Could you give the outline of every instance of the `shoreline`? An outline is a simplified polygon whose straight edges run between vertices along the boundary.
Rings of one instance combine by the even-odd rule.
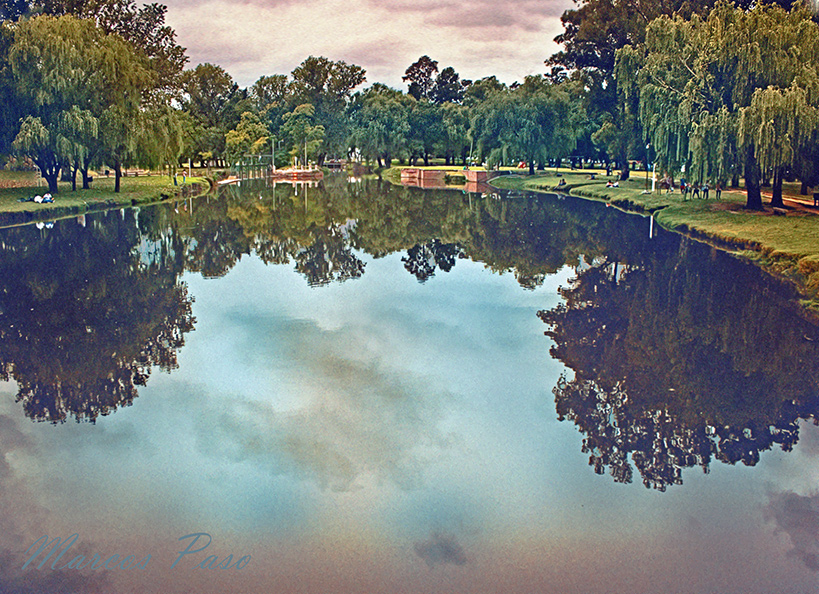
[[[116,209],[155,204],[205,195],[213,189],[214,183],[210,178],[194,177],[183,185],[174,185],[166,176],[123,177],[120,193],[113,193],[113,179],[94,180],[94,189],[71,191],[70,186],[62,187],[52,203],[19,202],[20,198],[46,191],[44,186],[20,185],[0,190],[0,229],[27,225],[32,223],[54,221],[90,213]]]

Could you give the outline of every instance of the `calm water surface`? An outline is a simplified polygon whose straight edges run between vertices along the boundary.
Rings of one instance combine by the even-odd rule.
[[[793,294],[754,268],[703,245],[662,232],[649,239],[649,220],[579,200],[406,189],[330,177],[321,188],[230,188],[218,197],[0,231],[0,449],[0,593],[204,593],[727,593],[814,592],[819,584],[819,434],[813,422],[819,407],[819,329],[800,312]],[[25,565],[37,537],[78,537],[59,561]],[[94,554],[132,558],[107,570],[68,566]]]

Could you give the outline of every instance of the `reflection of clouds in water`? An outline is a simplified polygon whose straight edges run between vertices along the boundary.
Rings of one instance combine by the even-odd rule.
[[[463,549],[454,535],[446,533],[434,532],[427,541],[415,543],[414,548],[416,554],[427,563],[429,567],[433,568],[437,565],[451,564],[458,565],[463,565],[467,563],[467,558]]]
[[[802,496],[792,492],[782,492],[771,496],[767,511],[774,520],[778,530],[786,532],[789,536],[793,547],[787,554],[800,560],[809,568],[815,571],[819,571],[819,495],[807,496]]]
[[[260,462],[278,474],[292,474],[314,480],[323,488],[344,491],[356,488],[359,477],[370,476],[378,480],[388,480],[402,488],[413,488],[419,485],[426,458],[438,455],[447,442],[436,427],[440,419],[442,395],[429,394],[420,379],[390,369],[378,360],[352,360],[347,356],[361,358],[361,353],[340,353],[351,349],[349,337],[342,330],[334,332],[339,340],[309,341],[303,335],[292,348],[297,363],[308,368],[310,379],[299,398],[300,406],[294,410],[279,412],[266,403],[242,402],[227,411],[210,407],[210,420],[198,424],[200,448],[234,460],[249,460]]]
[[[24,553],[36,539],[47,533],[50,538],[57,536],[64,538],[71,534],[53,534],[47,531],[58,527],[48,525],[48,512],[37,503],[37,499],[25,483],[24,479],[18,476],[9,459],[32,449],[31,440],[18,428],[17,421],[5,415],[0,416],[0,594],[90,594],[111,592],[106,573],[51,570],[49,561],[41,570],[33,566],[23,571],[22,567],[26,560]],[[64,564],[77,554],[92,554],[87,544],[79,543],[71,548],[72,556],[62,560]]]

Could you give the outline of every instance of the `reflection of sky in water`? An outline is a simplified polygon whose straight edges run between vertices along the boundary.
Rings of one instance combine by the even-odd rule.
[[[491,274],[480,265],[461,259],[452,271],[419,284],[395,255],[376,260],[365,257],[367,274],[353,281],[312,290],[290,267],[266,267],[256,258],[245,258],[222,280],[188,276],[197,322],[172,374],[154,374],[133,405],[89,425],[69,422],[57,427],[25,421],[8,395],[0,403],[6,465],[2,468],[3,498],[17,513],[2,515],[3,547],[18,550],[46,529],[53,535],[77,532],[92,550],[155,553],[157,563],[147,575],[113,574],[113,591],[156,592],[717,592],[805,592],[817,585],[812,563],[819,567],[817,497],[819,437],[807,426],[796,453],[766,452],[757,468],[715,465],[708,476],[695,469],[684,472],[685,484],[661,493],[595,476],[579,448],[582,438],[571,424],[556,422],[551,391],[563,367],[551,359],[536,310],[555,306],[562,273],[535,291],[523,291],[511,275]],[[183,568],[167,571],[180,535],[202,531],[214,534],[213,554],[252,552],[254,561],[237,577]],[[45,574],[28,573],[24,580],[34,587]]]

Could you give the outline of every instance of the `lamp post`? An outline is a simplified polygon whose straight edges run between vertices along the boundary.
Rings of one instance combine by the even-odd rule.
[[[646,148],[645,171],[646,171],[645,178],[645,193],[648,193],[648,183],[649,161],[649,155],[650,143],[646,143]]]
[[[278,144],[280,146],[283,140],[278,140],[274,137],[272,137],[271,144],[272,151],[271,155],[273,171],[276,171],[275,156],[276,145]]]

